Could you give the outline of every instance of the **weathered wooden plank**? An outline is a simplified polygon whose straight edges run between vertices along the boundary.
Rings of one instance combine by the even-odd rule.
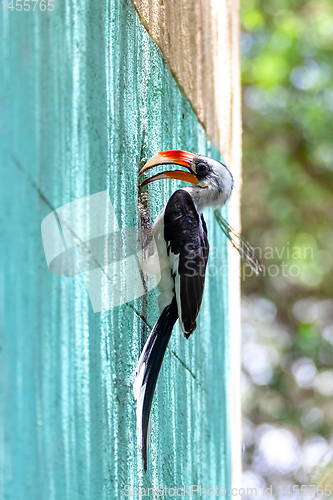
[[[138,198],[136,173],[141,159],[163,149],[180,148],[219,156],[209,142],[189,103],[181,94],[159,50],[145,31],[130,1],[120,0],[97,2],[56,0],[54,12],[2,12],[0,61],[3,72],[1,86],[1,240],[2,271],[0,288],[3,301],[1,325],[2,350],[1,373],[2,400],[0,461],[2,465],[0,496],[7,499],[109,499],[123,497],[125,485],[182,487],[197,484],[203,487],[230,487],[229,351],[228,280],[220,275],[209,277],[197,332],[186,342],[178,328],[173,335],[159,379],[152,414],[153,429],[149,471],[143,474],[140,452],[136,448],[135,410],[132,392],[132,376],[141,348],[144,325],[140,317],[143,311],[142,298],[105,312],[93,313],[83,278],[51,274],[46,265],[40,231],[41,220],[53,209],[88,195],[108,189],[121,228],[139,225],[137,205]],[[163,181],[149,191],[149,212],[153,220],[177,184]],[[219,267],[228,260],[225,242],[209,213],[208,221],[211,246],[218,248],[218,257],[210,262]],[[147,295],[146,321],[152,325],[157,317],[156,290]]]

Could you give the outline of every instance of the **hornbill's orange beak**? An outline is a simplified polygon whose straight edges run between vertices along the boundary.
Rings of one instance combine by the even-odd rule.
[[[155,166],[163,164],[175,164],[183,166],[187,168],[190,172],[185,172],[180,170],[168,171],[155,175],[141,183],[138,188],[140,188],[148,184],[153,181],[166,178],[171,178],[181,180],[195,184],[199,184],[199,181],[193,173],[192,165],[192,161],[195,156],[195,154],[180,150],[172,150],[168,151],[164,151],[157,154],[150,159],[139,172],[138,177],[145,171]]]

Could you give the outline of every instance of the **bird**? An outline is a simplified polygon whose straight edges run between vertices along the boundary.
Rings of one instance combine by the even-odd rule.
[[[152,228],[158,256],[160,276],[158,287],[160,293],[158,299],[160,314],[143,348],[136,367],[133,388],[134,397],[136,401],[136,421],[139,447],[142,451],[144,470],[147,471],[147,450],[151,428],[150,414],[153,397],[163,359],[174,325],[178,319],[184,337],[188,339],[196,328],[196,321],[202,301],[205,281],[205,274],[209,253],[209,244],[207,234],[207,228],[203,214],[203,210],[209,207],[215,208],[222,207],[230,197],[234,184],[233,177],[229,169],[224,163],[202,155],[180,150],[161,151],[152,157],[140,170],[138,176],[156,166],[170,164],[186,167],[187,171],[181,170],[166,171],[155,175],[145,180],[139,185],[140,189],[154,181],[161,179],[178,179],[192,184],[175,191],[157,217]]]

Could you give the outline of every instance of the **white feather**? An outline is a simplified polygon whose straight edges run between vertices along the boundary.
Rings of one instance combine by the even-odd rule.
[[[144,398],[146,389],[146,384],[143,384],[144,377],[146,372],[146,364],[144,360],[147,351],[147,347],[153,334],[153,329],[146,342],[143,349],[137,364],[135,372],[135,379],[133,385],[133,392],[135,401],[137,402],[136,407],[136,424],[138,432],[137,435],[138,445],[141,450],[143,446],[143,438],[142,419]],[[147,444],[149,444],[151,428],[151,420],[149,416],[147,439]]]
[[[181,327],[183,334],[185,334],[185,328],[182,319],[182,310],[181,306],[180,289],[180,275],[178,272],[175,277],[175,292],[177,303],[178,313],[179,319],[179,323]]]
[[[182,312],[180,292],[180,281],[179,264],[180,254],[174,254],[171,250],[169,255],[170,261],[170,268],[171,268],[174,275],[174,282],[173,284],[175,292],[177,303],[177,305],[179,320],[180,325],[183,332],[185,335],[185,329],[184,325],[182,321]]]

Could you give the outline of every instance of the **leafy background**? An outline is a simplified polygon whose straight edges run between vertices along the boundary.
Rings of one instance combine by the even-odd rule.
[[[258,249],[263,265],[262,277],[253,276],[247,267],[243,267],[243,411],[244,471],[243,486],[260,488],[272,485],[275,498],[289,498],[294,485],[333,485],[333,365],[333,302],[332,298],[333,234],[333,86],[332,63],[333,31],[333,2],[329,0],[304,1],[296,0],[243,0],[241,10],[242,33],[241,37],[242,61],[244,141],[243,150],[244,177],[242,211],[243,235]]]

